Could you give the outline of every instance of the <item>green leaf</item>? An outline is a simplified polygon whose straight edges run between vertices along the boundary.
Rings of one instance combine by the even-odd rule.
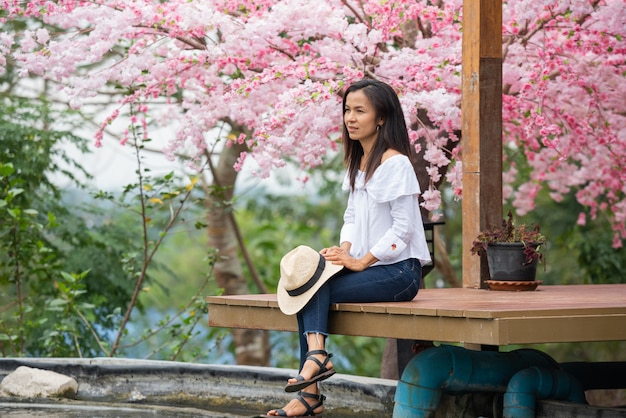
[[[9,196],[14,197],[23,193],[24,191],[24,189],[18,188],[13,188],[9,190],[8,193]]]
[[[48,302],[48,304],[52,307],[67,305],[68,302],[66,300],[57,298]]]
[[[11,162],[7,164],[0,164],[0,176],[5,177],[6,177],[12,174],[15,170]]]

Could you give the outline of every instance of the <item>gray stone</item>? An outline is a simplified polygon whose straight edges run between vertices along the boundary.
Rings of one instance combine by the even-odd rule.
[[[10,396],[26,398],[74,398],[78,390],[78,385],[75,379],[52,371],[37,369],[24,366],[20,366],[14,371],[6,376],[0,384],[0,392]]]

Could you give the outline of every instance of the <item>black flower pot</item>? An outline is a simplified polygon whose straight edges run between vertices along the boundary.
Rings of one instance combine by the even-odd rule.
[[[536,271],[538,260],[536,257],[531,263],[526,263],[526,256],[524,253],[524,245],[521,243],[494,243],[487,246],[487,258],[490,276],[491,280],[498,281],[534,281],[536,276]]]

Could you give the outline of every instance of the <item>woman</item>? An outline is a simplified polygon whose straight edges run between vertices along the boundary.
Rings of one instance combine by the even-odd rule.
[[[418,200],[420,189],[410,158],[411,147],[403,113],[396,93],[388,84],[374,80],[363,80],[353,84],[346,90],[343,100],[344,121],[342,135],[347,171],[342,189],[350,191],[340,236],[340,245],[322,249],[319,253],[311,254],[308,247],[300,247],[287,254],[281,262],[281,278],[278,288],[278,301],[284,313],[297,313],[300,336],[301,362],[299,376],[288,380],[286,392],[300,391],[298,396],[281,409],[268,411],[267,416],[312,416],[322,413],[324,397],[320,392],[318,383],[334,374],[331,356],[325,350],[329,308],[331,304],[345,302],[359,302],[410,301],[417,295],[421,278],[421,266],[431,261],[424,233]]]

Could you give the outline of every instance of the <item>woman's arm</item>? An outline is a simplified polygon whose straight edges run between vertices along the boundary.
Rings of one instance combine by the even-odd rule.
[[[396,254],[400,253],[406,248],[413,232],[415,219],[415,214],[420,212],[417,199],[415,195],[405,195],[397,198],[389,202],[390,210],[389,214],[392,220],[392,225],[369,251],[379,260],[390,260],[396,258]]]
[[[341,247],[333,246],[335,247],[325,248],[320,252],[326,260],[331,262],[337,265],[341,265],[353,271],[362,271],[379,260],[369,252],[364,256],[358,259],[350,255],[349,250],[347,251]]]
[[[348,200],[346,209],[344,212],[343,220],[344,222],[340,232],[340,246],[349,253],[352,243],[354,239],[355,215],[354,201],[352,193],[349,193]]]

